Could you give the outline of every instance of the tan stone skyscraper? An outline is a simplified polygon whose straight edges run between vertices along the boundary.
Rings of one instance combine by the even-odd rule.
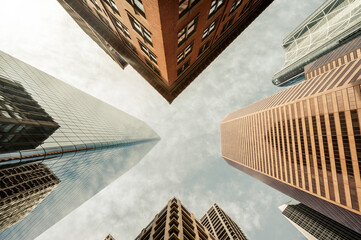
[[[197,240],[216,240],[203,225],[197,220],[193,214],[186,209],[178,199],[174,198],[168,201],[168,203],[155,217],[141,232],[136,238],[136,240],[190,240],[188,239]]]
[[[219,239],[238,240],[247,240],[247,239],[243,232],[233,220],[215,203],[212,206],[201,219],[202,224],[215,236]]]
[[[360,133],[361,115],[361,36],[341,47],[325,55],[305,67],[305,81],[241,109],[226,116],[221,124],[221,138],[222,156],[231,165],[275,188],[323,214],[356,231],[361,233],[361,181],[360,176],[361,154],[361,137]]]
[[[79,25],[107,54],[123,68],[129,64],[151,84],[167,101],[171,102],[250,24],[274,0],[145,0],[57,0]]]

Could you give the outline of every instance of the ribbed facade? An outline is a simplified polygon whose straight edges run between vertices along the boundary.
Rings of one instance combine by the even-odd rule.
[[[226,116],[221,125],[221,135],[222,155],[232,165],[252,175],[309,206],[316,205],[319,211],[326,215],[332,215],[337,218],[332,212],[336,212],[335,208],[351,218],[340,215],[338,220],[352,228],[361,231],[361,183],[360,176],[361,154],[361,137],[360,133],[361,115],[361,43],[357,48],[344,55],[326,63],[310,72],[304,72],[308,80],[241,109]]]
[[[0,178],[0,201],[0,226],[9,227],[0,233],[0,239],[15,240],[34,239],[43,232],[139,162],[144,156],[155,144],[159,137],[147,124],[31,66],[0,51],[0,150],[0,171],[6,174]],[[56,188],[47,185],[45,181],[50,175],[59,180]],[[9,211],[14,214],[21,208],[28,209],[20,212],[17,216],[5,218],[1,216],[9,216]],[[34,167],[39,166],[32,172],[21,173],[25,169]],[[9,188],[15,182],[17,187]],[[44,178],[39,177],[39,170]],[[21,204],[22,198],[25,202]]]
[[[172,198],[168,203],[155,217],[141,232],[136,238],[136,240],[213,240],[218,239],[213,237],[203,225],[197,220],[193,214],[186,209],[178,199]]]
[[[357,240],[361,239],[361,234],[358,233],[348,228],[329,218],[307,206],[301,203],[296,204],[294,203],[287,203],[287,204],[280,206],[283,215],[296,226],[296,228],[304,234],[307,239],[312,240],[330,240],[328,239],[337,240]]]
[[[212,206],[201,219],[201,223],[218,239],[223,240],[247,240],[246,236],[234,221],[216,204],[213,204]]]

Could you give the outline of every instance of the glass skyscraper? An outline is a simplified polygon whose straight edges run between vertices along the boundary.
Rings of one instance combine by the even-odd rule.
[[[158,135],[145,123],[73,87],[31,66],[0,51],[0,217],[0,230],[6,229],[0,233],[0,239],[33,239],[113,181],[140,161],[159,139]]]

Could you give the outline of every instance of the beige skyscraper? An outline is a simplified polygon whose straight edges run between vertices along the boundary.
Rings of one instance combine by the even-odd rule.
[[[360,176],[361,154],[361,137],[360,133],[361,115],[361,36],[305,66],[304,71],[306,80],[296,85],[241,109],[226,116],[221,124],[221,138],[222,156],[231,165],[273,187],[321,213],[356,231],[361,233],[361,181]]]
[[[186,240],[190,239],[195,240],[216,240],[203,225],[196,218],[193,214],[186,209],[178,199],[174,198],[168,201],[168,203],[155,217],[141,232],[136,238],[136,240]]]
[[[233,220],[215,203],[212,206],[201,219],[202,224],[218,239],[239,240],[247,240],[247,239],[243,232]]]

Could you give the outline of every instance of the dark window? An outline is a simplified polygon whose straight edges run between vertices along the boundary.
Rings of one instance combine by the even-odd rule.
[[[94,5],[95,5],[98,10],[101,10],[96,0],[90,0],[93,4]]]
[[[117,7],[114,1],[115,0],[104,0],[107,5],[112,8],[113,12],[119,15],[120,15]]]
[[[198,56],[199,56],[209,47],[210,41],[207,41],[199,50]]]
[[[194,6],[200,1],[198,0],[179,0],[179,18],[180,18]]]
[[[214,21],[205,29],[203,33],[202,40],[203,40],[213,32],[215,28],[217,21],[216,19],[215,21]]]
[[[151,45],[152,45],[151,33],[138,21],[130,15],[128,14],[130,21],[134,30],[141,36],[142,36],[143,40]]]
[[[137,51],[135,47],[135,46],[132,45],[128,40],[124,39],[129,48],[136,53],[137,53]]]
[[[148,56],[150,60],[157,64],[157,59],[156,55],[151,52],[145,45],[138,40],[141,50]]]
[[[177,60],[177,64],[178,64],[188,56],[192,51],[193,47],[193,43],[189,44],[179,55],[178,53]]]
[[[232,23],[234,19],[234,16],[223,26],[222,33],[227,29],[228,29],[228,28]]]
[[[113,20],[115,23],[115,25],[124,33],[122,34],[126,35],[129,39],[130,37],[127,27],[123,26],[125,25],[121,23],[115,16],[111,15]]]
[[[213,0],[211,4],[211,5],[209,13],[209,17],[213,16],[223,5],[224,1],[222,0]]]
[[[177,76],[181,75],[188,66],[189,68],[190,60],[189,60],[177,70]]]
[[[196,17],[188,23],[183,29],[178,32],[178,46],[179,46],[194,33],[196,29],[197,21],[198,17]]]
[[[135,12],[135,13],[140,14],[145,18],[145,12],[144,7],[142,1],[143,0],[125,0],[130,4],[131,4]]]
[[[252,0],[248,1],[250,2],[247,2],[243,9],[242,8],[241,14],[242,14],[247,11],[251,4]]]
[[[102,21],[104,23],[110,28],[111,28],[111,27],[107,19],[105,19],[102,15],[97,12],[97,13],[99,17]]]
[[[241,4],[243,1],[244,0],[234,0],[234,1],[230,10],[230,13],[229,14],[233,13]]]
[[[156,72],[157,75],[160,75],[160,71],[147,59],[145,57],[145,60],[148,66],[150,66],[154,72]]]

